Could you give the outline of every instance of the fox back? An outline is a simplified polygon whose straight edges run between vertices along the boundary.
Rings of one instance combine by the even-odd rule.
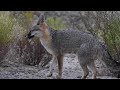
[[[61,30],[63,31],[58,30],[54,30],[50,28],[49,30],[48,28],[48,32],[50,32],[50,36],[49,36],[51,39],[51,48],[55,51],[53,52],[60,53],[77,53],[79,50],[82,44],[83,45],[87,45],[87,47],[85,48],[90,49],[95,48],[96,45],[94,45],[98,43],[97,42],[95,38],[90,34],[89,33],[76,30]]]

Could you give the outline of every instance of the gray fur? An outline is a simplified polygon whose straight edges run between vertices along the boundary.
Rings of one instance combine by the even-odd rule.
[[[84,74],[82,78],[86,78],[89,73],[88,68],[86,67],[90,67],[93,73],[93,78],[96,78],[96,73],[97,73],[94,63],[95,60],[100,59],[98,60],[105,59],[107,60],[112,59],[110,55],[103,44],[97,40],[94,36],[87,32],[80,31],[76,30],[54,30],[51,28],[48,29],[48,30],[50,34],[51,43],[49,44],[43,43],[46,42],[41,40],[42,36],[41,35],[40,40],[42,44],[48,52],[54,56],[55,58],[60,55],[64,55],[66,53],[74,53],[78,55],[78,59],[81,66],[83,70]],[[36,27],[33,27],[31,31],[32,31],[31,34],[33,31],[37,31],[39,29],[41,31],[39,27],[38,26],[34,26]],[[52,73],[53,69],[51,69],[50,75],[52,75]],[[58,57],[57,59],[59,59]],[[53,61],[55,61],[54,59]]]

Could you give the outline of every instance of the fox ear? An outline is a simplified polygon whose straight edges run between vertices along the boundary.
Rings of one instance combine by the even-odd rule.
[[[39,25],[45,22],[45,16],[43,15],[42,14],[38,21],[37,25]]]
[[[39,17],[36,15],[35,16],[34,14],[33,19],[31,23],[32,26],[34,26],[38,24]]]

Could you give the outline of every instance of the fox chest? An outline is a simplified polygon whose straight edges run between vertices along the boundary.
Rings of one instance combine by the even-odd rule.
[[[54,53],[52,49],[51,42],[50,40],[40,39],[40,41],[43,46],[49,53],[53,55]]]

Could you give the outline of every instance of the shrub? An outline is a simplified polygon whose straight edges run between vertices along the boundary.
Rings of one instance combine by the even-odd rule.
[[[14,20],[13,18],[9,16],[9,12],[5,11],[1,11],[0,14],[0,61],[2,61],[8,50],[9,45],[14,41],[13,37],[14,38],[13,32],[14,32],[13,26],[14,27],[15,22],[15,18]]]
[[[0,15],[0,43],[3,44],[9,43],[13,38],[14,34],[13,36],[13,30],[14,32],[13,28],[14,24],[15,24],[15,20],[11,17],[10,17],[8,12],[1,12]]]
[[[114,18],[110,21],[109,22],[107,25],[109,25],[107,27],[107,31],[105,33],[105,37],[104,38],[109,50],[110,50],[112,55],[115,60],[118,60],[120,57],[119,58],[120,50],[120,19],[115,17],[116,18]]]
[[[63,19],[56,17],[49,17],[49,19],[48,17],[46,21],[47,23],[47,24],[55,30],[61,30],[65,28],[66,28],[66,27],[63,21],[65,21]]]

